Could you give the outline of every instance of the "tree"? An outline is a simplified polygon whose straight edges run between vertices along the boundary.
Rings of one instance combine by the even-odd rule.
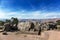
[[[13,25],[16,24],[16,27],[18,23],[18,19],[17,18],[13,18],[12,16],[11,21]]]
[[[13,17],[11,19],[11,23],[14,30],[18,30],[18,26],[17,28],[18,23],[18,19]],[[15,26],[14,27],[14,25],[15,25]]]

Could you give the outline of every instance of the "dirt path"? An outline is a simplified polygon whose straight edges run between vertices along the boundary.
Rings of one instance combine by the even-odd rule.
[[[55,31],[53,30],[49,31],[45,31],[44,33],[42,33],[41,37],[46,40],[60,40],[60,31],[56,31],[55,29]]]
[[[49,40],[60,40],[60,31],[49,31]]]
[[[14,33],[7,35],[2,35],[2,33],[0,33],[0,40],[60,40],[60,31],[54,31],[50,30],[52,31],[47,31],[43,32],[41,36],[35,35],[23,34],[14,35]]]
[[[2,35],[0,32],[0,40],[43,40],[39,37],[41,36],[36,35],[32,35],[22,34],[16,35],[12,34],[6,35]]]

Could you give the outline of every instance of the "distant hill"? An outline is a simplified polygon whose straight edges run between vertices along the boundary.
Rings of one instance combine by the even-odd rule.
[[[60,20],[60,18],[54,18],[52,19],[20,19],[21,22],[24,22],[29,20],[32,21],[42,22],[42,23],[51,21],[56,22],[54,21]]]
[[[33,21],[41,22],[42,23],[51,21],[56,22],[54,21],[60,20],[60,18],[55,18],[51,19],[19,19],[20,22],[30,21],[28,20]],[[7,19],[0,19],[0,21],[5,21]]]

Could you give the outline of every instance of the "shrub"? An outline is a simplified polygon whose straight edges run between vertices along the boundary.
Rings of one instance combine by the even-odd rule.
[[[60,20],[55,21],[57,22],[57,25],[60,25]]]

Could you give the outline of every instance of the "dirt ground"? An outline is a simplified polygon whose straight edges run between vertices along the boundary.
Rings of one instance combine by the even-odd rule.
[[[2,33],[0,33],[0,40],[60,40],[60,31],[51,31],[53,30],[49,31],[42,32],[41,36],[39,35],[40,36],[36,35],[24,34],[17,34],[13,32],[11,34],[9,31],[8,35],[2,35]]]

